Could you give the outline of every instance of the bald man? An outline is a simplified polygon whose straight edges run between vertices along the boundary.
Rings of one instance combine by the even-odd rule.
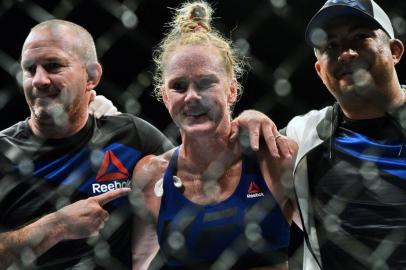
[[[102,68],[98,61],[93,38],[83,27],[67,21],[51,20],[39,24],[31,30],[23,45],[21,59],[24,92],[31,116],[0,133],[0,270],[12,265],[18,268],[63,269],[75,267],[88,267],[92,269],[131,269],[131,212],[127,195],[129,191],[131,174],[137,161],[145,155],[161,153],[171,147],[164,135],[143,120],[126,114],[96,119],[88,113],[91,90],[97,86],[102,74]]]

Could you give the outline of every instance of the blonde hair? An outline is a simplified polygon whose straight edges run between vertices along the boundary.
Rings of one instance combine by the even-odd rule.
[[[154,77],[154,95],[158,100],[162,100],[161,89],[164,83],[163,72],[169,55],[175,51],[180,46],[192,44],[193,45],[211,45],[218,49],[223,61],[227,75],[232,79],[238,80],[244,73],[244,61],[236,52],[232,47],[232,42],[224,37],[211,26],[211,22],[213,10],[205,1],[191,2],[184,3],[180,8],[175,10],[175,15],[172,21],[169,25],[170,29],[153,54],[153,59],[156,66]],[[237,81],[238,97],[241,95],[242,87]]]

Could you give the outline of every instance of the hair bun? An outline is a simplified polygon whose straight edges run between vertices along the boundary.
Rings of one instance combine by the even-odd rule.
[[[211,31],[211,26],[210,26],[212,11],[211,7],[205,2],[195,2],[193,3],[187,3],[183,4],[181,8],[177,10],[176,16],[172,23],[173,27],[175,28],[179,27],[180,32],[185,33],[196,32],[202,30],[209,32]]]
[[[191,11],[190,19],[198,21],[204,20],[207,15],[206,10],[203,6],[200,5],[196,5]]]

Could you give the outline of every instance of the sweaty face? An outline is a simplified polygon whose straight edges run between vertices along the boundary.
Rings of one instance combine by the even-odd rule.
[[[192,135],[206,134],[216,132],[227,132],[230,124],[230,105],[235,102],[236,96],[236,91],[235,82],[227,76],[224,63],[217,49],[210,46],[192,45],[186,45],[177,48],[167,57],[164,68],[164,85],[162,89],[163,100],[172,118],[182,132]]]
[[[23,72],[23,85],[25,96],[31,112],[31,117],[36,123],[62,126],[71,123],[73,119],[87,110],[88,101],[85,97],[87,77],[86,67],[81,61],[76,51],[72,49],[72,43],[75,39],[71,36],[69,32],[64,33],[64,28],[59,28],[60,33],[54,35],[51,30],[45,29],[35,30],[29,34],[23,46],[21,64]]]
[[[352,18],[345,17],[334,21],[326,28],[327,39],[324,45],[317,49],[318,59],[315,66],[319,76],[327,87],[337,100],[350,99],[356,96],[367,96],[376,93],[380,90],[384,89],[388,82],[393,77],[393,65],[392,56],[389,44],[389,40],[381,29],[368,25],[363,21]]]

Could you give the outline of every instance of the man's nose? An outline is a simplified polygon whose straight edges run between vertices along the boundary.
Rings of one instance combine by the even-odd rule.
[[[45,88],[49,86],[51,81],[50,80],[48,72],[41,66],[37,66],[32,81],[33,88],[34,87],[38,89]]]
[[[349,47],[347,48],[343,48],[338,57],[338,60],[343,62],[347,62],[351,60],[352,60],[358,56],[358,52],[354,49]]]

